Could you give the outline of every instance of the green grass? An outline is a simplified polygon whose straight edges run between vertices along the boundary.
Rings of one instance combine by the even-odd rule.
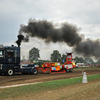
[[[93,75],[87,76],[88,81],[93,81],[99,79],[100,79],[100,74],[96,74],[98,75]]]
[[[50,81],[36,84],[24,86],[14,87],[12,88],[0,89],[0,100],[2,100],[6,98],[15,98],[16,96],[20,96],[19,97],[26,94],[29,94],[43,91],[52,90],[60,88],[63,88],[67,86],[77,84],[81,84],[82,82],[82,77],[79,77],[77,78],[64,79],[60,80]],[[96,74],[98,75],[87,76],[88,81],[92,81],[95,80],[100,79],[100,74]]]

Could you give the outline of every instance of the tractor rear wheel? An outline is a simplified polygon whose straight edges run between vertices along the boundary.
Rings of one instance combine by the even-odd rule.
[[[69,71],[69,69],[66,69],[66,73],[70,72]]]
[[[72,72],[73,70],[74,69],[69,69],[69,72]]]

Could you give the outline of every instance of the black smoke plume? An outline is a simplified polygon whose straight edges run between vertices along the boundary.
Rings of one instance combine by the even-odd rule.
[[[87,39],[83,41],[81,36],[78,33],[79,29],[74,25],[67,23],[67,22],[62,24],[58,27],[54,27],[56,26],[52,22],[45,20],[40,20],[30,19],[28,23],[28,25],[21,25],[20,28],[18,38],[19,39],[15,42],[19,45],[17,46],[20,46],[22,41],[25,42],[29,42],[29,38],[32,37],[37,37],[44,40],[46,43],[53,42],[53,43],[60,42],[65,42],[68,46],[73,47],[73,51],[86,57],[88,57],[92,56],[96,58],[100,58],[100,40],[96,40],[94,41],[90,39]]]
[[[77,27],[74,25],[72,25],[66,22],[66,23],[61,24],[61,27],[59,28],[55,28],[54,24],[53,23],[46,20],[40,20],[30,19],[28,23],[28,25],[22,25],[20,26],[19,35],[23,35],[25,37],[23,38],[19,38],[22,39],[20,42],[24,41],[24,42],[28,42],[29,41],[29,37],[37,37],[42,39],[47,43],[52,42],[56,43],[57,42],[64,42],[68,44],[69,46],[73,46],[79,44],[79,43],[82,39],[77,32],[78,32],[79,28],[78,30]],[[20,44],[22,43],[18,43]]]
[[[18,40],[16,42],[18,46],[18,48],[21,44],[22,40],[24,40],[24,36],[22,35],[18,35],[17,38],[18,36]]]
[[[94,41],[90,39],[86,39],[86,40],[81,42],[76,46],[73,48],[73,52],[74,51],[78,54],[80,54],[84,56],[85,57],[94,57],[96,59],[100,58],[100,40],[98,39]]]

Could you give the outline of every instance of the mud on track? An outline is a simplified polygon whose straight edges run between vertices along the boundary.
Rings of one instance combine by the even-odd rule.
[[[29,75],[15,74],[12,76],[0,76],[0,87],[3,86],[13,85],[20,84],[30,83],[39,82],[51,81],[52,80],[65,79],[69,78],[74,77],[82,76],[82,73],[83,69],[78,70],[76,69],[74,70],[72,70],[74,71],[70,73],[56,74],[45,74],[39,73],[36,75]],[[88,74],[86,75],[99,74],[100,74],[100,69],[87,69],[83,70]]]

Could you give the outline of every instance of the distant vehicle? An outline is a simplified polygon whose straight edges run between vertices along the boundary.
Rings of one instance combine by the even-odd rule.
[[[85,64],[83,63],[76,63],[76,68],[79,67],[85,67]]]

